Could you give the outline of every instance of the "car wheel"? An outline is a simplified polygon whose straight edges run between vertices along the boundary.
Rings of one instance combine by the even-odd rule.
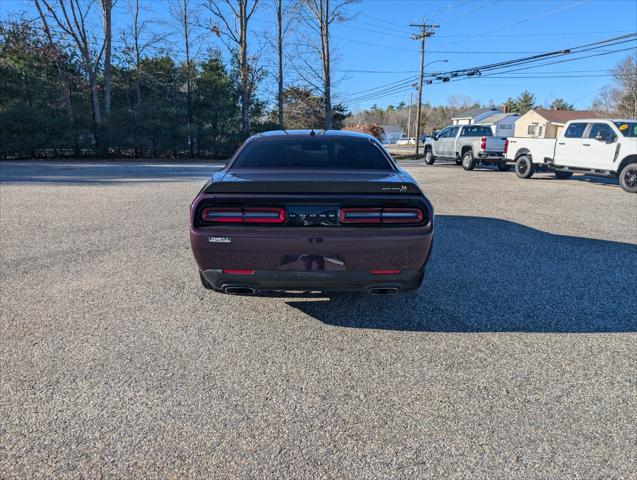
[[[637,193],[637,163],[632,163],[627,165],[621,170],[619,178],[620,185],[624,191],[631,193]]]
[[[435,161],[435,157],[434,157],[431,149],[429,147],[425,152],[425,156],[424,160],[427,165],[433,165]]]
[[[521,155],[516,161],[515,166],[515,172],[518,177],[527,179],[532,177],[535,171],[531,158],[525,155]]]
[[[473,155],[471,151],[468,151],[463,154],[462,161],[462,165],[463,169],[469,171],[474,169],[476,165],[475,162]]]
[[[567,171],[554,170],[554,172],[553,172],[556,178],[561,179],[566,179],[570,178],[573,174],[573,172]]]
[[[509,164],[505,163],[497,163],[497,169],[502,172],[506,172],[510,170],[511,166]]]

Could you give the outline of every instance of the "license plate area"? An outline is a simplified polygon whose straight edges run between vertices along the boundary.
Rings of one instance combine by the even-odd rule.
[[[289,205],[286,209],[287,224],[291,226],[337,226],[339,209],[338,205]]]

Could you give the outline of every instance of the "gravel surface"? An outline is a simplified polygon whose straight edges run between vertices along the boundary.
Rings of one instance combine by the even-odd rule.
[[[36,164],[0,163],[0,244],[2,260],[0,312],[0,478],[31,477],[380,478],[636,478],[637,466],[637,195],[626,194],[612,181],[581,177],[560,181],[545,173],[527,181],[487,168],[467,173],[454,165],[407,164],[432,200],[437,214],[436,239],[424,286],[416,293],[378,298],[354,294],[302,296],[227,296],[202,289],[188,242],[188,206],[213,166]]]

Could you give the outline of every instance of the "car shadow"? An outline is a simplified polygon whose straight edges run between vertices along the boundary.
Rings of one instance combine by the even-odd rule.
[[[616,242],[550,234],[512,222],[491,218],[452,216],[436,216],[436,241],[423,286],[415,292],[386,296],[375,296],[364,294],[338,294],[316,299],[288,300],[287,304],[329,325],[341,327],[406,331],[453,332],[605,333],[637,331],[637,245]]]

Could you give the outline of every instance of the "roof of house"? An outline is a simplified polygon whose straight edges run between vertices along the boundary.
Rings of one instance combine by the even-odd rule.
[[[489,112],[499,112],[501,111],[497,108],[494,107],[490,108],[482,108],[472,109],[461,113],[451,118],[454,118],[452,119],[467,118],[472,118],[478,115]]]
[[[513,116],[519,117],[520,115],[517,113],[498,113],[491,115],[481,120],[480,119],[480,123],[496,123],[499,121],[507,118]]]
[[[583,119],[600,118],[594,111],[566,110],[551,110],[538,108],[533,110],[538,114],[550,122],[554,123],[563,124],[571,120]]]

